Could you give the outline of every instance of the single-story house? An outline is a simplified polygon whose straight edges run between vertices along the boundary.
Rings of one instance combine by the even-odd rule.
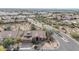
[[[40,40],[46,40],[46,35],[45,31],[39,31],[41,30],[37,31],[29,31],[25,32],[19,31],[20,32],[16,31],[6,31],[0,32],[0,37],[2,38],[0,39],[9,37],[16,38],[16,36],[22,37],[21,38],[23,42],[31,42],[33,40],[37,40],[35,41]]]

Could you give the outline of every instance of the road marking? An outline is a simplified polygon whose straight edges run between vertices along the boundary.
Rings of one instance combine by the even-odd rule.
[[[68,39],[64,38],[62,35],[58,34],[57,35],[61,37],[61,39],[65,41],[65,42],[69,42]]]
[[[72,40],[78,44],[79,44],[79,42],[77,41],[73,38],[66,34],[62,32],[61,33],[65,35]]]
[[[62,38],[65,42],[69,42],[68,39],[67,39],[63,37]]]

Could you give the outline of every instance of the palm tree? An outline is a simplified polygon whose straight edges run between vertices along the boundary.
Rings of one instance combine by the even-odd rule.
[[[20,28],[19,26],[18,30],[15,40],[16,43],[14,44],[18,46],[17,47],[13,49],[15,50],[19,50],[19,46],[22,41],[22,39],[21,39],[25,31],[23,31],[23,34],[19,36]]]

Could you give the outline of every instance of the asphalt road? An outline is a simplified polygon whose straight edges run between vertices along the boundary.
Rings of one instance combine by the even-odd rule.
[[[59,48],[54,49],[54,51],[79,51],[79,44],[74,40],[66,35],[67,34],[61,33],[55,33],[52,35],[54,38],[55,39],[59,42],[60,47],[59,45]]]

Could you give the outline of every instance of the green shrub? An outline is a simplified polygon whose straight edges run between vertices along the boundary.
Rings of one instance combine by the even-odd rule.
[[[6,48],[10,47],[9,46],[14,44],[14,42],[13,38],[5,38],[3,42],[3,46]]]
[[[32,41],[33,44],[39,44],[40,42],[35,40],[34,38]]]
[[[32,23],[31,28],[31,30],[36,30],[35,24],[34,26]]]

